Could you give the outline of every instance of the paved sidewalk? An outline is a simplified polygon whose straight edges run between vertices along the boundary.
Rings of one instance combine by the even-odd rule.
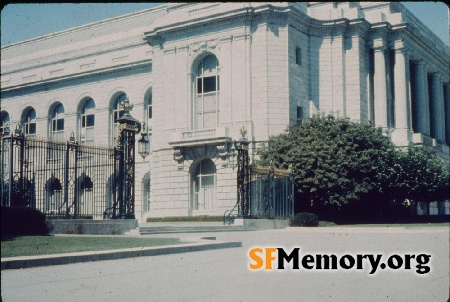
[[[232,301],[318,301],[322,302],[373,301],[443,302],[449,298],[449,227],[416,228],[340,227],[325,228],[290,228],[282,230],[239,232],[204,233],[197,236],[214,236],[221,242],[242,242],[242,247],[188,253],[161,255],[157,257],[140,257],[13,270],[1,270],[2,296],[4,302],[17,301],[59,301]],[[431,271],[423,276],[416,273],[414,264],[411,270],[381,270],[371,276],[367,269],[358,271],[294,270],[290,268],[283,271],[250,271],[248,252],[252,247],[299,247],[302,254],[325,253],[338,255],[368,253],[381,254],[385,257],[394,254],[411,254],[426,253],[432,256],[430,263]],[[164,234],[153,237],[180,237],[179,234]]]

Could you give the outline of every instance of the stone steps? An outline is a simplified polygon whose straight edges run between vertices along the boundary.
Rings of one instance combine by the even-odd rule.
[[[247,231],[254,231],[258,229],[254,227],[238,226],[231,226],[225,225],[223,226],[143,226],[139,227],[139,231],[141,235],[156,234],[179,233],[196,233],[217,232],[224,232]]]

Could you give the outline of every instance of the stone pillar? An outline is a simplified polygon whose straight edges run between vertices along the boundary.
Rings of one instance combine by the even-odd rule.
[[[331,69],[332,75],[332,111],[335,115],[339,116],[346,117],[347,115],[345,96],[346,92],[345,77],[345,56],[344,37],[341,30],[337,30],[339,31],[333,33],[332,38],[331,50],[332,62],[333,68]]]
[[[388,124],[387,113],[387,93],[386,72],[385,51],[386,47],[384,39],[378,39],[373,42],[374,56],[374,108],[375,126],[380,127],[387,128]]]
[[[393,142],[401,146],[407,146],[409,143],[409,135],[410,129],[408,121],[409,107],[409,99],[407,75],[407,71],[406,64],[409,64],[408,59],[408,55],[402,43],[399,45],[395,45],[395,55],[394,78],[394,85],[395,89],[394,93],[395,107],[395,129],[392,135]]]
[[[434,138],[439,142],[443,142],[445,139],[445,131],[444,126],[445,122],[444,113],[444,109],[443,88],[441,75],[438,73],[433,73],[432,76],[432,88],[431,86],[432,92],[433,112],[434,120],[432,121],[432,125],[434,132]]]
[[[423,60],[420,60],[415,66],[415,78],[414,85],[416,85],[416,99],[417,119],[418,131],[423,134],[429,136],[430,134],[430,119],[429,104],[428,83],[426,66]]]

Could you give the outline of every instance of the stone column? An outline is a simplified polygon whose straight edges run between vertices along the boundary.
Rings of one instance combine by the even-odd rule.
[[[338,31],[333,33],[331,40],[332,41],[331,48],[331,52],[332,62],[333,68],[331,69],[332,75],[332,109],[333,113],[339,116],[346,117],[347,115],[346,105],[345,98],[346,91],[345,78],[345,54],[344,37],[341,30],[338,29]]]
[[[416,85],[416,99],[417,119],[418,131],[423,134],[429,136],[430,134],[430,117],[429,106],[428,83],[426,66],[423,60],[420,60],[415,66],[415,78],[414,85]]]
[[[409,97],[407,81],[407,71],[406,64],[408,64],[408,56],[405,48],[401,42],[399,46],[396,42],[395,49],[394,83],[395,91],[394,90],[395,110],[395,129],[392,135],[392,139],[397,145],[406,146],[409,144],[409,135],[410,129],[408,121],[409,107],[408,105],[409,101]]]
[[[388,119],[387,118],[387,93],[386,72],[385,51],[386,47],[384,39],[379,39],[374,41],[373,45],[374,53],[374,108],[375,126],[380,127],[387,128]]]
[[[432,91],[433,113],[432,129],[434,130],[434,138],[439,142],[443,142],[445,139],[445,131],[444,126],[445,122],[444,111],[444,104],[443,91],[442,78],[439,73],[433,73],[432,76],[432,88],[431,86]]]

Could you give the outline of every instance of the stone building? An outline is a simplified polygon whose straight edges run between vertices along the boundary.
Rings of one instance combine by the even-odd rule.
[[[329,113],[382,127],[398,146],[430,145],[444,158],[449,158],[450,126],[450,49],[399,2],[356,2],[254,3],[173,3],[40,37],[1,48],[1,130],[19,124],[26,135],[66,140],[72,132],[80,143],[112,145],[118,130],[116,120],[122,113],[121,103],[127,98],[135,105],[131,115],[145,123],[151,138],[151,154],[144,159],[137,157],[136,188],[136,216],[140,219],[151,216],[202,215],[221,215],[236,203],[236,176],[227,154],[232,140],[240,138],[239,129],[246,127],[252,161],[259,144],[284,131],[289,124],[317,113]]]

